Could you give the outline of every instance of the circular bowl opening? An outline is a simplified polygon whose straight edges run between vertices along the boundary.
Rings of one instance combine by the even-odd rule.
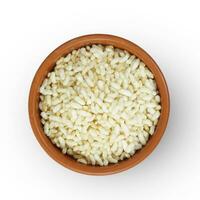
[[[67,42],[63,44],[57,48],[50,54],[47,57],[43,62],[37,71],[32,82],[29,97],[29,116],[31,125],[34,133],[38,141],[45,151],[56,161],[65,167],[77,172],[90,175],[105,175],[117,173],[128,169],[136,165],[143,160],[152,152],[159,142],[164,133],[168,121],[170,105],[169,98],[169,94],[166,82],[164,77],[158,66],[152,58],[141,48],[135,44],[123,38],[111,35],[101,34],[95,34],[91,35],[87,35],[78,37]],[[146,65],[154,75],[157,85],[158,90],[161,98],[161,104],[162,108],[160,117],[154,133],[149,139],[146,145],[142,149],[138,151],[131,157],[116,164],[110,164],[107,166],[95,166],[82,164],[78,162],[70,156],[62,154],[61,150],[56,147],[44,133],[42,125],[40,121],[39,98],[39,89],[48,72],[52,71],[54,67],[56,62],[59,58],[68,54],[73,50],[92,44],[112,45],[113,46],[127,51],[131,54],[133,54],[146,64]]]

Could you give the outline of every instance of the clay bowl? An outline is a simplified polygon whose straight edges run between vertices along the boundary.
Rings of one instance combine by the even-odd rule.
[[[117,173],[128,169],[136,165],[146,158],[154,149],[159,142],[165,131],[169,115],[170,104],[169,99],[169,95],[167,85],[164,77],[158,66],[152,58],[141,48],[135,44],[125,39],[116,36],[103,34],[94,34],[79,37],[71,40],[63,44],[54,50],[44,61],[41,65],[36,73],[31,86],[29,97],[29,112],[30,122],[34,133],[38,141],[44,150],[56,161],[65,167],[77,172],[90,175],[107,175]],[[112,45],[115,47],[126,50],[132,54],[136,55],[140,59],[144,62],[154,75],[161,98],[161,102],[162,108],[160,117],[154,134],[150,138],[146,145],[133,156],[116,164],[110,164],[107,166],[100,167],[100,166],[85,165],[78,162],[70,156],[62,154],[60,150],[54,145],[44,133],[42,125],[40,121],[40,113],[38,105],[39,103],[39,89],[44,79],[47,75],[54,67],[57,60],[62,56],[64,56],[73,50],[87,45],[91,45],[93,44]]]

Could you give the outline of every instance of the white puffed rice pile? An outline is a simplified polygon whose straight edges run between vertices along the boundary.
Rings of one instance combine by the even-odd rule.
[[[149,136],[153,134],[160,115],[161,106],[160,99],[153,74],[148,69],[139,59],[125,51],[109,46],[93,45],[73,51],[65,57],[61,57],[56,63],[54,70],[50,72],[40,88],[41,93],[39,107],[41,111],[41,121],[44,127],[44,131],[54,144],[62,150],[63,154],[67,154],[72,156],[79,162],[86,164],[105,166],[111,163],[116,163],[131,156],[139,149],[147,143]]]

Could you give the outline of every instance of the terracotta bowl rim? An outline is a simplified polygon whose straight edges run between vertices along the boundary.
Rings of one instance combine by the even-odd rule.
[[[121,37],[116,36],[107,34],[91,34],[77,37],[62,44],[49,54],[40,66],[37,71],[32,82],[29,95],[28,106],[30,123],[33,130],[35,136],[42,147],[46,151],[49,156],[62,165],[67,168],[77,172],[89,175],[107,175],[121,172],[126,170],[136,165],[146,158],[155,148],[158,144],[163,135],[167,125],[169,117],[170,107],[170,103],[168,87],[163,74],[158,66],[151,56],[145,51],[140,47],[134,43],[128,40]],[[62,56],[67,54],[73,50],[87,45],[91,45],[93,44],[112,45],[118,48],[124,49],[135,55],[141,59],[147,66],[151,70],[155,77],[157,84],[159,92],[160,92],[162,109],[161,110],[161,115],[158,122],[155,133],[150,138],[146,145],[133,156],[116,164],[110,164],[104,167],[96,166],[86,165],[79,163],[69,156],[67,155],[63,155],[59,149],[53,145],[44,133],[41,125],[38,106],[39,96],[39,88],[42,81],[49,71],[51,71],[55,65],[56,60]]]

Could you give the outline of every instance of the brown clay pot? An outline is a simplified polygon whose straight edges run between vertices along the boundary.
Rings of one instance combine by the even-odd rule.
[[[65,167],[77,172],[90,175],[105,175],[117,173],[128,169],[134,166],[143,160],[152,152],[159,142],[165,131],[168,120],[170,107],[169,94],[166,82],[163,75],[158,66],[152,58],[141,48],[135,44],[125,39],[116,36],[103,34],[95,34],[91,35],[87,35],[76,38],[69,41],[63,44],[54,50],[44,61],[41,65],[36,73],[31,86],[29,97],[29,112],[30,122],[34,133],[38,141],[45,151],[56,161]],[[112,45],[115,47],[126,50],[132,54],[136,55],[138,58],[144,62],[154,75],[161,98],[161,107],[162,105],[161,113],[155,132],[150,138],[146,145],[142,149],[138,151],[131,157],[116,164],[110,164],[107,166],[100,167],[100,166],[85,165],[78,162],[70,156],[62,154],[60,150],[56,147],[44,133],[42,125],[40,121],[40,111],[38,106],[39,102],[39,89],[44,79],[47,75],[54,67],[57,60],[62,56],[64,56],[69,53],[73,50],[87,45],[91,45],[93,44]]]

